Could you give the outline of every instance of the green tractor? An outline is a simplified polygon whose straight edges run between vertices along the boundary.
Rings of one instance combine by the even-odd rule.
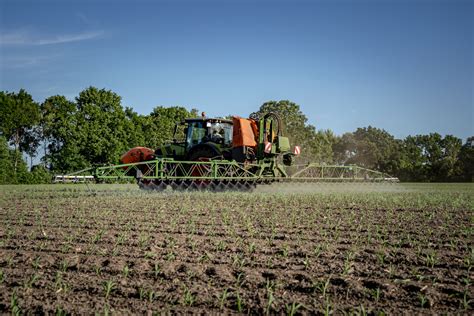
[[[234,116],[232,120],[206,117],[186,119],[175,126],[173,140],[165,143],[155,150],[142,147],[135,147],[121,157],[121,164],[137,164],[136,168],[130,169],[128,175],[135,175],[142,187],[150,187],[185,186],[213,187],[213,183],[233,183],[237,186],[243,183],[248,186],[249,179],[236,176],[235,166],[255,175],[254,179],[265,177],[278,178],[287,176],[282,164],[291,165],[295,154],[290,151],[289,138],[282,136],[282,126],[280,118],[274,113],[268,113],[260,119],[246,119]],[[162,179],[147,178],[151,173],[149,164],[139,164],[147,161],[159,161],[163,163],[164,172]],[[218,172],[228,168],[227,174]],[[211,173],[213,168],[218,170]]]
[[[281,119],[275,113],[269,113],[259,120],[246,119],[235,117],[231,120],[216,118],[209,118],[203,117],[186,119],[175,126],[172,142],[166,143],[155,151],[155,157],[170,158],[181,161],[234,160],[241,163],[254,163],[267,158],[274,159],[280,155],[285,155],[285,163],[291,165],[293,154],[289,152],[290,148],[288,137],[282,136]]]
[[[194,161],[202,159],[223,159],[230,160],[232,156],[232,147],[233,125],[231,120],[208,118],[189,118],[175,125],[173,137],[173,141],[164,144],[159,148],[155,152],[156,157],[162,157],[171,158],[181,161],[185,160],[190,161]]]

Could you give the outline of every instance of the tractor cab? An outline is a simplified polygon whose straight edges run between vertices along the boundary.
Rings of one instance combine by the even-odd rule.
[[[232,134],[233,130],[232,121],[217,119],[187,119],[184,123],[186,127],[184,129],[186,136],[186,149],[189,150],[195,146],[204,143],[211,142],[226,147],[232,147]]]
[[[197,152],[206,152],[205,155],[210,156],[227,156],[232,146],[233,126],[231,120],[211,118],[189,118],[175,125],[173,136],[173,141],[165,144],[155,152],[157,156],[170,157],[181,160],[186,159],[192,160],[196,158]]]

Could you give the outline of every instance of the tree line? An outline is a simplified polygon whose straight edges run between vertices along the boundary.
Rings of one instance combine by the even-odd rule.
[[[0,183],[50,183],[52,174],[64,174],[93,166],[118,163],[119,156],[132,147],[141,146],[156,148],[163,142],[171,140],[174,124],[188,117],[198,116],[198,110],[177,106],[169,107],[157,106],[147,115],[139,114],[129,107],[124,107],[120,96],[109,90],[90,87],[80,92],[73,102],[59,95],[49,97],[39,104],[23,89],[16,93],[0,91]],[[338,136],[330,130],[317,130],[309,121],[298,105],[290,101],[268,101],[249,116],[257,116],[270,111],[279,113],[283,120],[285,134],[290,137],[291,143],[301,145],[302,155],[298,158],[297,163],[316,162],[323,164],[354,164],[371,169],[382,171],[406,181],[472,181],[474,177],[474,137],[468,138],[464,145],[461,139],[451,135],[442,136],[437,133],[409,136],[404,139],[397,139],[385,130],[369,126]],[[27,160],[37,161],[41,160],[29,170]]]

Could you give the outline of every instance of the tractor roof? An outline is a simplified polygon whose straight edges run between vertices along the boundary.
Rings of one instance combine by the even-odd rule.
[[[202,118],[186,118],[184,122],[188,123],[197,122],[203,122],[220,123],[227,123],[232,124],[233,122],[234,121],[220,118],[209,118],[206,117]]]

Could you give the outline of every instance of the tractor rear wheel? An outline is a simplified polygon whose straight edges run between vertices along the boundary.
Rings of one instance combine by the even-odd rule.
[[[190,151],[188,158],[189,161],[200,161],[202,162],[209,161],[213,158],[218,157],[215,150],[210,147],[206,146],[201,146]],[[202,177],[209,176],[210,172],[210,166],[205,164],[198,165],[194,165],[190,164],[190,175],[193,177]],[[194,179],[189,187],[190,190],[198,190],[200,191],[210,189],[212,190],[212,184],[210,179]]]

